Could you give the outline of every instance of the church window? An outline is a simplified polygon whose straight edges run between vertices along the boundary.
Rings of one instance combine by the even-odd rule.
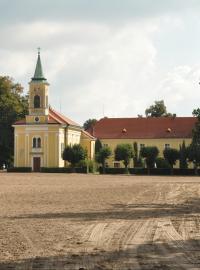
[[[33,138],[33,148],[36,148],[37,142],[36,143],[36,138]]]
[[[35,138],[34,136],[33,141],[33,148],[41,148],[41,138]]]
[[[34,96],[34,108],[40,108],[40,97],[41,96],[38,95]]]
[[[40,148],[41,148],[41,138],[38,138],[37,141],[37,147]]]

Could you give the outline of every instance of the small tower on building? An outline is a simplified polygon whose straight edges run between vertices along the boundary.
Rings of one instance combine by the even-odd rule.
[[[67,145],[80,144],[87,149],[89,159],[93,159],[95,138],[83,130],[80,125],[49,107],[49,84],[46,79],[43,72],[40,54],[40,50],[38,50],[37,62],[34,75],[29,84],[29,113],[25,118],[17,122],[13,125],[14,129],[15,148],[14,149],[14,167],[28,167],[35,172],[39,172],[42,167],[64,167],[65,163],[62,158],[62,152]]]

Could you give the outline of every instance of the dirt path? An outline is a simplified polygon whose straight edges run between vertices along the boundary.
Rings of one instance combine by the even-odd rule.
[[[70,270],[82,269],[93,270],[152,270],[156,269],[171,270],[195,270],[200,269],[200,179],[195,177],[154,177],[74,175],[32,174],[0,174],[0,269],[33,270],[59,270],[63,269]]]

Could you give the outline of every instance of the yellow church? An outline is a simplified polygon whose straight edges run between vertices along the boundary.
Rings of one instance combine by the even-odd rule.
[[[37,172],[42,167],[64,167],[65,164],[62,158],[62,152],[67,145],[80,144],[87,149],[88,157],[89,159],[93,159],[94,155],[95,139],[94,137],[82,129],[80,125],[59,113],[49,106],[49,84],[43,74],[42,66],[41,62],[40,53],[39,51],[34,75],[29,84],[29,114],[23,119],[17,122],[13,125],[14,129],[14,167],[31,167],[33,171]]]

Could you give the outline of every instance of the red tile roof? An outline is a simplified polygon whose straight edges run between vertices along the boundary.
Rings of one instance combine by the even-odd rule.
[[[24,118],[20,120],[19,120],[14,123],[14,125],[25,125],[26,123],[26,119]]]
[[[90,138],[91,139],[95,140],[97,139],[88,132],[84,130],[82,130],[82,132],[85,136]]]
[[[80,127],[80,125],[70,119],[59,113],[50,107],[49,110],[49,121],[50,119],[56,121],[58,123],[62,124],[66,124]]]
[[[48,124],[64,124],[71,125],[75,126],[80,127],[80,125],[70,119],[59,113],[50,107],[49,110],[48,120]],[[25,118],[15,122],[14,125],[24,125],[26,124],[26,120]]]
[[[102,139],[147,139],[170,138],[192,138],[192,130],[196,121],[196,117],[161,117],[157,118],[153,117],[148,118],[105,118],[101,119],[97,122],[93,128],[92,132],[90,132],[94,137]]]

